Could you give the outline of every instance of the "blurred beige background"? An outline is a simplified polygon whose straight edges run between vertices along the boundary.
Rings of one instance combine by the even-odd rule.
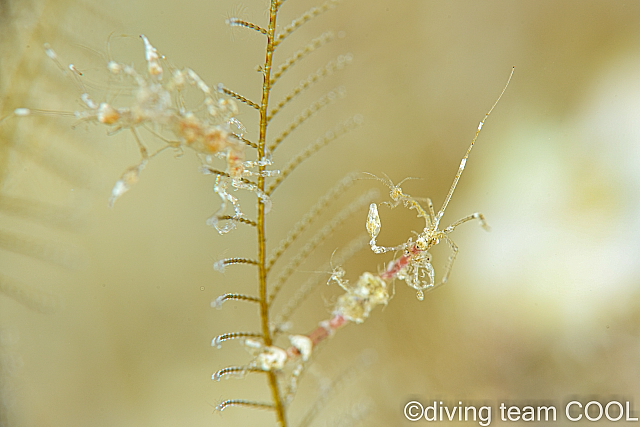
[[[355,380],[336,391],[315,425],[333,425],[350,410],[367,407],[367,425],[408,425],[401,412],[408,400],[466,402],[533,404],[546,401],[559,407],[558,424],[568,423],[561,412],[569,398],[631,401],[639,396],[639,246],[640,125],[640,3],[600,1],[432,1],[370,2],[349,0],[297,31],[281,48],[277,62],[329,28],[340,37],[286,74],[273,93],[276,101],[303,78],[340,53],[353,53],[353,63],[304,94],[273,122],[270,135],[277,135],[297,112],[329,90],[344,85],[348,95],[298,130],[273,157],[279,164],[352,114],[363,115],[364,125],[315,155],[277,191],[269,218],[269,243],[273,247],[299,217],[346,172],[356,170],[388,175],[395,183],[408,176],[419,178],[402,185],[406,192],[441,204],[479,121],[497,98],[513,65],[517,68],[507,92],[486,123],[443,221],[445,225],[476,210],[484,213],[492,229],[489,234],[473,223],[460,227],[452,237],[461,249],[448,284],[417,302],[414,291],[398,282],[394,299],[362,325],[350,325],[325,345],[305,377],[289,416],[295,426],[331,379],[356,363],[364,349],[373,349],[378,359]],[[234,341],[212,349],[209,341],[219,333],[258,329],[256,308],[230,302],[220,311],[209,308],[210,301],[224,292],[256,293],[252,268],[231,266],[223,276],[210,265],[224,256],[256,256],[253,231],[242,227],[222,237],[204,222],[219,206],[211,177],[198,174],[198,160],[189,152],[177,159],[168,151],[149,164],[137,185],[110,209],[106,205],[113,184],[138,158],[134,141],[125,131],[108,137],[104,128],[83,125],[72,131],[73,118],[52,116],[4,120],[0,130],[0,426],[82,426],[271,425],[272,414],[231,408],[220,417],[212,408],[226,398],[268,399],[264,378],[211,382],[211,373],[227,365],[248,363],[249,355]],[[141,32],[176,66],[194,68],[211,86],[220,83],[258,100],[264,43],[258,34],[224,26],[225,17],[237,15],[264,24],[266,1],[164,2],[33,1],[0,3],[0,85],[3,115],[19,106],[71,112],[78,108],[79,89],[44,56],[42,44],[52,44],[64,64],[72,62],[85,73],[95,94],[105,91],[104,66],[109,34],[134,36],[112,39],[110,50],[115,59],[142,64]],[[322,266],[364,228],[365,208],[295,273],[276,308],[309,276],[328,277]],[[410,212],[381,208],[380,244],[399,245],[423,225]],[[294,332],[306,332],[328,316],[328,302],[339,290],[321,286],[294,316]],[[390,260],[364,252],[344,265],[351,281]],[[321,218],[320,227],[341,207],[373,186],[381,189],[380,202],[387,199],[384,185],[364,179]],[[287,0],[279,20],[283,25],[315,3]],[[257,139],[256,113],[245,108],[240,117],[250,139]],[[445,247],[434,250],[436,274],[441,274],[448,254]],[[252,213],[252,199],[245,196],[243,206]]]

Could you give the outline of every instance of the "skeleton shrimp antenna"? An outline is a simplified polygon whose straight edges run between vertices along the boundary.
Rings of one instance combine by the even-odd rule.
[[[510,82],[516,67],[513,67],[507,82],[499,96],[493,105],[479,124],[474,137],[461,162],[452,184],[443,204],[441,209],[438,212],[435,219],[435,226],[437,227],[454,192],[461,175],[465,167],[469,155],[474,145],[485,122],[504,94]]]

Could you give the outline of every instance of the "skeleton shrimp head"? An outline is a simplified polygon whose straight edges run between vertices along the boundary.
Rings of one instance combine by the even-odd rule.
[[[417,237],[415,244],[415,250],[421,252],[426,251],[439,243],[438,233],[433,233],[432,230],[426,229]]]
[[[407,177],[397,184],[394,185],[390,178],[385,174],[383,179],[375,175],[365,172],[365,174],[376,180],[380,181],[388,187],[390,191],[391,202],[383,202],[382,204],[386,205],[394,209],[398,204],[402,202],[406,205],[410,196],[404,194],[401,186],[406,180],[417,179],[412,177]]]

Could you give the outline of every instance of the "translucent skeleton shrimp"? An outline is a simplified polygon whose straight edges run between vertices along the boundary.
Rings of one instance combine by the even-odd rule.
[[[72,63],[66,68],[61,65],[56,54],[49,46],[45,44],[45,52],[63,71],[68,72],[83,91],[80,98],[86,110],[73,113],[80,123],[92,123],[109,126],[109,135],[122,130],[130,130],[137,144],[141,158],[139,163],[127,169],[114,186],[109,201],[110,206],[138,180],[140,174],[150,159],[168,147],[180,150],[186,147],[195,151],[208,163],[213,155],[226,160],[226,168],[223,174],[218,173],[214,189],[222,201],[221,208],[207,222],[222,233],[229,231],[235,224],[219,225],[218,220],[224,213],[229,203],[233,206],[234,212],[233,218],[237,219],[243,216],[238,199],[229,193],[229,187],[254,191],[268,212],[271,204],[268,196],[244,178],[253,174],[250,169],[271,164],[268,158],[245,162],[245,144],[241,135],[233,134],[230,125],[245,129],[235,117],[239,109],[233,100],[219,96],[190,68],[176,69],[167,64],[164,56],[160,54],[145,36],[141,35],[145,50],[146,72],[140,75],[133,66],[109,60],[106,67],[112,77],[123,83],[131,83],[133,87],[130,106],[115,106],[107,102],[96,103],[86,91],[81,79],[81,74]],[[137,133],[141,126],[167,144],[151,155]],[[183,92],[189,87],[196,87],[204,97],[202,104],[192,111],[185,107]],[[27,116],[33,114],[66,114],[18,107],[14,112],[14,116]],[[206,165],[201,169],[206,173],[213,173]],[[264,171],[269,176],[276,175],[278,171]]]
[[[402,255],[390,262],[385,270],[380,275],[367,272],[362,274],[354,285],[350,285],[348,280],[344,278],[345,272],[340,266],[334,267],[327,284],[336,283],[346,292],[335,301],[330,319],[319,322],[318,327],[306,335],[297,335],[290,337],[291,346],[287,350],[274,346],[266,347],[254,345],[256,352],[251,367],[258,367],[263,370],[282,370],[287,363],[297,361],[299,357],[304,361],[310,357],[315,346],[349,323],[362,323],[367,319],[374,308],[380,305],[386,306],[393,296],[390,292],[393,281],[397,278],[403,280],[417,291],[418,300],[424,299],[424,291],[436,287],[435,271],[432,265],[429,250],[443,240],[447,242],[452,252],[440,284],[446,283],[459,248],[448,236],[458,226],[476,218],[484,228],[489,229],[481,213],[473,213],[440,230],[439,225],[463,171],[470,153],[486,120],[504,94],[513,74],[513,69],[507,83],[495,103],[479,124],[475,135],[461,162],[451,187],[440,210],[436,213],[430,199],[426,199],[427,209],[423,208],[417,200],[404,192],[400,186],[402,182],[395,186],[389,178],[373,177],[389,187],[391,202],[383,202],[392,208],[401,205],[417,212],[417,216],[425,219],[425,228],[415,239],[409,238],[406,242],[394,247],[379,246],[376,240],[381,228],[378,207],[375,203],[371,203],[366,222],[366,229],[371,238],[370,245],[372,251],[378,254],[389,252],[403,251]]]
[[[458,247],[448,235],[460,225],[469,221],[477,219],[482,227],[489,231],[488,226],[483,215],[477,212],[460,219],[443,229],[438,227],[455,190],[461,175],[465,168],[468,157],[476,141],[484,123],[504,94],[513,74],[513,69],[507,83],[496,101],[479,124],[475,136],[462,159],[452,184],[440,210],[435,214],[431,199],[426,199],[428,210],[424,209],[416,199],[409,195],[404,193],[399,184],[395,185],[388,179],[374,178],[379,180],[389,187],[392,203],[386,202],[392,209],[401,204],[408,209],[417,211],[417,216],[424,219],[425,226],[422,232],[416,234],[415,242],[411,236],[406,242],[394,247],[379,246],[376,240],[381,228],[381,223],[376,203],[371,203],[366,223],[367,232],[371,238],[370,245],[373,252],[379,254],[391,251],[403,251],[402,256],[392,261],[380,276],[382,280],[389,281],[397,277],[417,291],[417,299],[423,300],[425,290],[430,289],[447,282],[454,262],[458,253]],[[449,245],[451,253],[440,283],[436,283],[435,271],[431,263],[431,255],[428,251],[443,240]]]

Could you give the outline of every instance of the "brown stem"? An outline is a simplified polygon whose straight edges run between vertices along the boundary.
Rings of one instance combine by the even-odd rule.
[[[266,153],[266,136],[268,119],[267,112],[271,83],[271,70],[273,58],[278,0],[271,0],[269,22],[267,30],[267,41],[265,62],[262,68],[263,75],[262,96],[259,110],[260,114],[260,126],[258,146],[258,158],[262,159]],[[260,314],[265,347],[273,343],[269,326],[269,309],[267,297],[267,280],[265,218],[265,208],[262,202],[258,200],[257,228],[258,234],[258,251]],[[275,411],[280,427],[286,427],[287,423],[282,400],[278,386],[277,378],[273,372],[269,372],[268,377]],[[266,166],[259,166],[260,175],[256,184],[262,193],[265,189],[265,179],[262,175]]]

